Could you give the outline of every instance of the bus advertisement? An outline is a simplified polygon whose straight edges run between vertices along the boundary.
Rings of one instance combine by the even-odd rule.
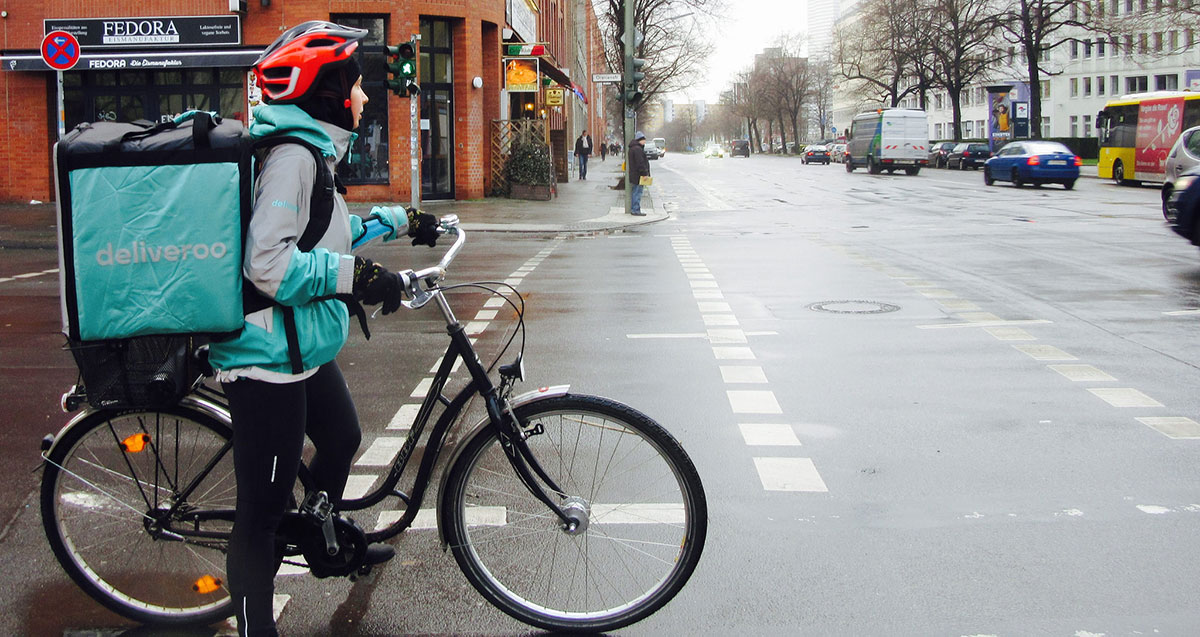
[[[1171,148],[1183,130],[1200,124],[1200,94],[1188,92],[1161,92],[1129,95],[1109,101],[1096,117],[1100,146],[1098,173],[1101,178],[1110,178],[1118,184],[1137,184],[1141,182],[1163,182],[1165,178],[1165,162]]]

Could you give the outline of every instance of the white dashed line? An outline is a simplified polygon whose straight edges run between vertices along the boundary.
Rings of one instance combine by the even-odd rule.
[[[727,395],[733,414],[782,414],[782,410],[773,393],[768,390],[727,390]]]
[[[739,424],[738,426],[747,445],[752,446],[802,446],[791,426],[784,424],[768,424],[754,423],[752,424]]]
[[[1116,381],[1117,379],[1103,371],[1091,365],[1084,364],[1068,365],[1061,364],[1059,365],[1048,365],[1047,367],[1074,382],[1087,382]]]
[[[420,409],[420,404],[407,404],[401,406],[397,412],[389,422],[386,428],[388,430],[406,430],[410,429],[416,418]]]
[[[764,490],[774,491],[828,492],[828,489],[810,458],[760,457],[755,457],[753,460],[759,475]]]
[[[969,322],[965,323],[950,323],[926,325],[918,325],[917,329],[945,329],[962,328],[1001,327],[1040,324],[1048,324],[1052,321],[1040,319],[1031,319],[1029,320],[1014,320]]]
[[[1004,341],[1032,341],[1037,339],[1022,328],[1016,327],[987,327],[983,329],[997,340]]]
[[[1142,407],[1163,407],[1163,404],[1136,389],[1130,388],[1089,388],[1088,391],[1115,407],[1121,408]]]
[[[1138,417],[1138,421],[1173,439],[1200,439],[1200,424],[1190,418],[1184,417]]]
[[[348,477],[344,492],[343,497],[347,499],[358,499],[370,492],[371,488],[377,479],[377,476],[371,475],[352,475]]]
[[[470,321],[464,328],[466,335],[477,335],[485,331],[489,324],[485,321]]]
[[[1035,360],[1042,361],[1065,361],[1078,360],[1076,357],[1052,345],[1014,345],[1013,347],[1029,356]]]
[[[466,519],[468,526],[503,526],[507,524],[505,507],[489,506],[467,508],[466,513]],[[420,509],[415,517],[409,530],[437,530],[437,513],[436,509]],[[375,530],[377,531],[393,524],[403,516],[403,511],[388,510],[381,512]]]
[[[729,366],[721,365],[720,369],[724,383],[730,384],[748,383],[752,384],[764,384],[768,382],[764,372],[762,368],[757,366]]]
[[[492,297],[487,300],[484,304],[483,308],[497,308],[502,307],[506,305],[506,301],[504,299],[497,297]]]
[[[1176,316],[1193,315],[1200,314],[1200,309],[1190,309],[1192,310],[1168,311],[1162,313],[1165,315],[1172,316]]]
[[[485,309],[478,312],[474,318],[474,320],[479,321],[490,321],[496,318],[499,310],[487,310]]]
[[[755,357],[751,349],[747,347],[713,347],[714,357],[719,360],[754,360]]]
[[[405,441],[406,437],[379,436],[375,439],[367,450],[354,465],[358,466],[389,466]]]
[[[702,316],[705,326],[734,326],[739,325],[738,321],[734,315],[730,314],[706,314]]]
[[[424,398],[428,393],[432,385],[434,379],[428,377],[421,380],[413,391],[410,396],[414,398]]]

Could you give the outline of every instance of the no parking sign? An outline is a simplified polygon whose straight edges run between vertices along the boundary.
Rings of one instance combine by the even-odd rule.
[[[46,64],[56,71],[63,71],[70,70],[79,61],[81,53],[78,40],[70,33],[63,31],[52,31],[45,36],[41,45],[41,55]]]

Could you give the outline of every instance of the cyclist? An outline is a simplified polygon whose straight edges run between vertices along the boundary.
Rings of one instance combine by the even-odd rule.
[[[349,255],[352,239],[364,233],[364,220],[349,213],[340,192],[333,195],[333,213],[327,229],[309,252],[296,247],[307,226],[317,170],[332,171],[347,153],[366,102],[359,66],[352,54],[368,31],[314,20],[288,29],[265,50],[253,67],[265,104],[255,109],[250,135],[255,138],[283,135],[297,137],[319,148],[325,160],[321,166],[309,149],[294,142],[271,147],[262,159],[243,262],[244,275],[257,291],[269,299],[270,307],[246,315],[244,328],[235,339],[210,345],[210,360],[227,395],[232,416],[237,499],[235,520],[227,557],[227,577],[241,635],[277,635],[272,609],[276,563],[275,534],[291,498],[306,434],[317,451],[310,465],[316,485],[336,504],[340,500],[361,436],[356,411],[335,358],[347,339],[350,316],[345,302],[332,297],[346,294],[366,304],[381,304],[385,315],[399,309],[404,285],[400,278],[368,259]],[[411,209],[406,216],[378,206],[369,215],[390,229],[385,241],[407,234],[417,244],[435,245],[437,218]],[[395,555],[390,545],[370,545],[365,563],[378,565]]]

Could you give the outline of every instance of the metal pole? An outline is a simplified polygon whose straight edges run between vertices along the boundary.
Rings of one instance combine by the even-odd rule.
[[[622,90],[623,98],[631,92],[632,79],[634,70],[632,61],[636,53],[633,49],[635,22],[635,0],[624,0],[624,64]],[[632,164],[630,160],[630,151],[637,125],[636,110],[622,99],[624,106],[625,168],[625,178],[626,186],[624,195],[624,206],[626,214],[632,214],[632,190],[634,186]]]
[[[58,139],[61,140],[65,135],[65,114],[64,91],[64,76],[62,71],[56,71],[57,81],[57,125]]]
[[[411,207],[419,210],[421,202],[420,181],[420,113],[419,107],[420,93],[414,95],[410,93],[409,97],[410,105],[410,193]],[[413,40],[419,42],[421,38],[420,33],[412,35]]]

